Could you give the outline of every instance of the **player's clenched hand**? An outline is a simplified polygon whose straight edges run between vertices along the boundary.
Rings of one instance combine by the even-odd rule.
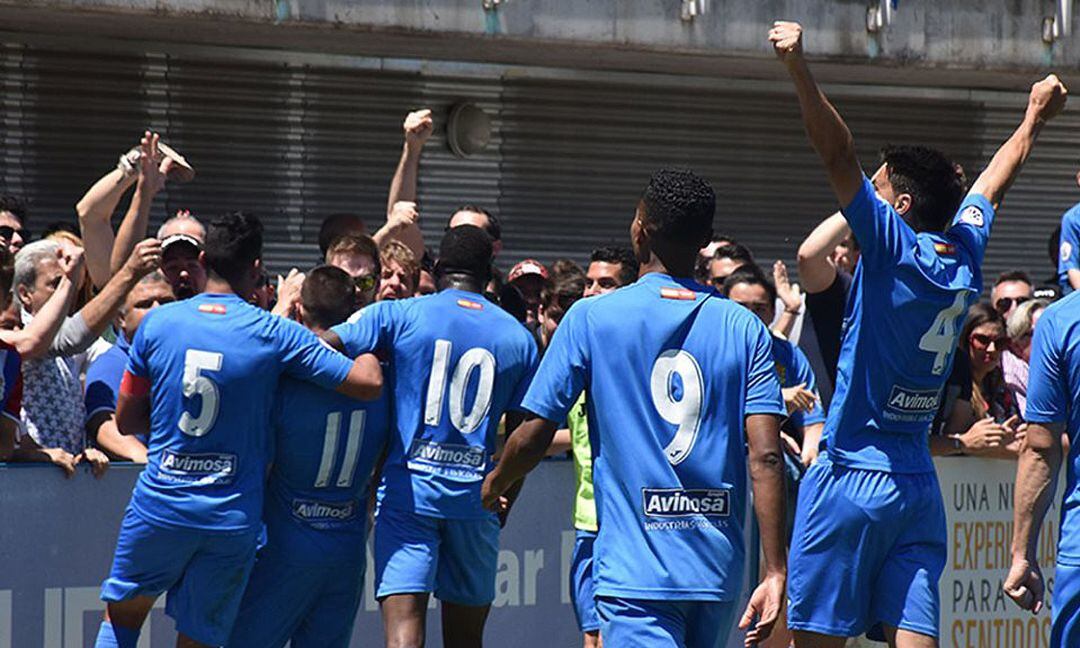
[[[1003,590],[1022,609],[1029,610],[1036,615],[1042,608],[1045,588],[1042,574],[1037,564],[1033,564],[1023,557],[1014,557],[1010,570],[1003,584]]]
[[[768,38],[780,60],[788,63],[802,56],[802,28],[800,24],[795,22],[775,21],[772,28],[769,32]]]
[[[806,383],[802,383],[792,387],[782,389],[782,394],[788,414],[792,414],[798,411],[810,412],[813,408],[816,402],[817,398],[814,393],[806,388]]]
[[[1043,121],[1049,120],[1055,116],[1064,108],[1067,98],[1067,89],[1056,75],[1051,74],[1042,80],[1033,84],[1030,92],[1028,109],[1034,116]]]
[[[749,603],[739,623],[739,629],[744,630],[749,630],[746,635],[745,644],[748,648],[765,640],[770,635],[774,625],[779,616],[785,594],[786,577],[782,574],[775,573],[767,575],[757,587],[750,598]]]
[[[158,268],[160,264],[162,252],[161,242],[154,238],[148,238],[138,243],[135,247],[128,259],[127,264],[130,271],[140,278],[152,272]]]
[[[495,473],[489,473],[482,485],[481,495],[482,505],[485,509],[498,513],[508,508],[508,503],[506,499],[503,495],[504,489],[499,488],[495,483],[494,477]]]
[[[398,232],[409,226],[417,224],[419,216],[416,203],[409,201],[398,201],[393,204],[388,220],[389,228],[393,231]]]
[[[429,108],[409,113],[406,118],[403,126],[406,142],[411,147],[421,148],[429,138],[433,131],[433,125],[432,112]]]
[[[272,312],[277,315],[290,319],[297,319],[297,306],[300,302],[301,291],[306,275],[293,267],[285,278],[278,276],[277,292],[278,300]]]

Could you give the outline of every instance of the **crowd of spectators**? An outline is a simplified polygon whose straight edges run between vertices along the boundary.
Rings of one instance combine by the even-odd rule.
[[[4,401],[0,430],[0,461],[52,462],[70,474],[84,461],[100,476],[112,460],[147,462],[146,439],[119,434],[115,419],[116,399],[130,344],[143,316],[152,308],[202,292],[207,278],[201,253],[206,231],[198,216],[181,210],[148,236],[151,205],[168,183],[191,182],[196,173],[182,156],[148,131],[137,146],[121,156],[118,165],[96,181],[75,206],[77,220],[48,227],[39,240],[32,240],[25,203],[16,196],[0,196],[0,342]],[[777,366],[790,414],[783,431],[794,474],[814,460],[837,374],[847,299],[859,258],[859,246],[839,212],[814,228],[797,250],[799,285],[790,280],[785,263],[762,264],[748,247],[729,235],[717,235],[698,255],[695,277],[755,312],[775,333]],[[1024,438],[1023,411],[1032,338],[1043,308],[1080,282],[1080,270],[1059,267],[1075,254],[1068,212],[1064,228],[1051,234],[1050,254],[1059,273],[1044,287],[1019,270],[1000,274],[986,299],[972,306],[958,337],[958,350],[930,437],[932,454],[1015,457]],[[352,279],[355,312],[376,301],[410,298],[435,292],[433,261],[420,231],[417,189],[422,151],[434,128],[430,109],[406,116],[401,157],[389,189],[385,219],[372,234],[366,217],[348,212],[324,218],[318,236],[322,264],[343,270]],[[451,213],[446,228],[467,224],[483,228],[494,240],[493,277],[484,294],[528,326],[543,349],[572,302],[615,290],[637,279],[637,260],[627,247],[597,247],[585,269],[569,259],[508,261],[502,258],[502,224],[493,212],[468,203]],[[294,269],[283,277],[263,276],[250,302],[284,317],[301,319],[304,272]],[[131,202],[115,231],[112,224],[118,204],[130,190]]]

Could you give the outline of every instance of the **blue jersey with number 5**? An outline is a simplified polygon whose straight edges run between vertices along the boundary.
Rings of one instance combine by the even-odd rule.
[[[747,487],[745,417],[752,414],[785,415],[768,329],[747,309],[694,282],[651,272],[634,284],[606,295],[580,300],[570,308],[556,332],[523,403],[525,408],[550,421],[562,422],[584,388],[588,390],[587,409],[599,530],[595,546],[596,595],[644,599],[732,601],[740,592],[744,559],[743,521]]]
[[[316,565],[357,564],[365,558],[368,490],[373,469],[385,447],[389,430],[389,415],[386,395],[376,401],[358,401],[300,380],[283,378],[277,393],[273,423],[275,447],[273,464],[268,482],[264,515],[267,531],[267,545],[265,549],[286,563]]]
[[[284,373],[332,389],[344,382],[352,363],[298,324],[252,306],[235,295],[205,294],[156,308],[144,317],[130,348],[128,373],[150,380],[152,409],[147,465],[137,482],[130,505],[141,518],[156,524],[232,533],[256,530],[261,520],[264,479],[269,458],[271,414],[279,377]]]
[[[970,194],[963,202],[951,226],[945,233],[915,232],[890,205],[877,196],[869,179],[864,178],[863,187],[843,212],[861,247],[861,256],[848,301],[836,388],[825,429],[829,457],[836,463],[850,467],[904,473],[934,471],[928,448],[928,431],[938,409],[943,386],[951,370],[958,335],[969,306],[982,289],[981,265],[994,217],[994,209],[982,195]]]
[[[504,311],[478,294],[449,288],[434,295],[397,301],[379,302],[360,311],[349,322],[334,328],[350,356],[377,350],[391,353],[391,384],[396,431],[392,437],[383,471],[382,506],[450,519],[481,519],[493,515],[481,506],[480,487],[490,469],[499,423],[505,411],[518,408],[538,362],[534,339],[523,326]]]

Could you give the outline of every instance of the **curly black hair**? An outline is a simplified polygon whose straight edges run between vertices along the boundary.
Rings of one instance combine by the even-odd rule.
[[[710,235],[716,206],[715,192],[706,180],[688,170],[665,168],[654,173],[641,198],[641,205],[646,224],[653,235],[675,243],[690,245],[703,245]]]
[[[907,220],[919,231],[944,231],[955,215],[963,198],[965,182],[962,170],[941,152],[935,149],[923,146],[904,145],[900,146],[887,146],[883,149],[881,158],[887,169],[888,178],[897,194],[906,193],[912,197],[912,203]]]
[[[263,240],[263,226],[260,220],[252,214],[244,212],[230,212],[214,218],[207,229],[204,253],[208,268],[231,284],[239,283],[244,273],[262,256]]]
[[[626,285],[635,281],[638,276],[639,264],[632,250],[626,247],[614,246],[606,246],[593,249],[590,258],[590,263],[598,262],[603,263],[616,264],[620,265],[619,276],[619,285]]]

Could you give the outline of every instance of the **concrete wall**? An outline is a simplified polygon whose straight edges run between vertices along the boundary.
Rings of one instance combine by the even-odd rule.
[[[9,30],[280,48],[372,55],[766,78],[779,74],[764,36],[773,18],[800,19],[806,26],[809,53],[846,69],[837,77],[850,81],[877,81],[878,68],[864,66],[871,62],[899,68],[890,82],[926,85],[955,84],[957,69],[969,71],[969,85],[983,87],[1021,87],[1034,70],[1076,68],[1080,49],[1075,32],[1048,46],[1041,38],[1043,18],[1054,15],[1059,0],[955,0],[948,2],[900,0],[893,23],[877,35],[866,32],[867,0],[705,0],[707,12],[688,23],[680,19],[681,0],[503,0],[493,9],[484,9],[484,0],[46,0],[0,0],[0,22]]]

